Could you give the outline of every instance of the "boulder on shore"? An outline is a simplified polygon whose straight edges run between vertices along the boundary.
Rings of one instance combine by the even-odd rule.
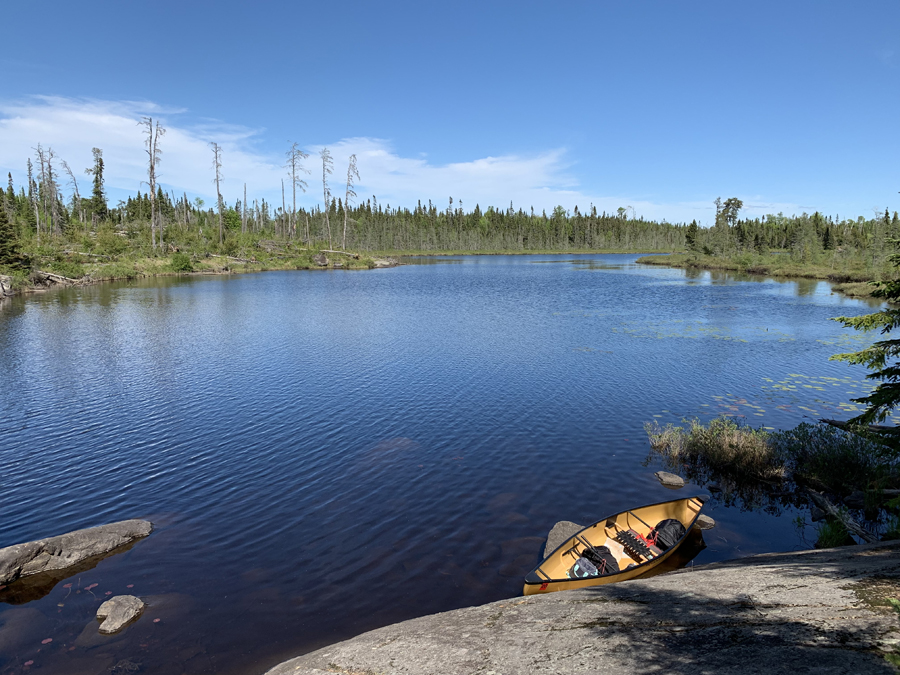
[[[101,604],[95,616],[102,621],[98,631],[103,634],[114,634],[139,617],[144,608],[144,603],[137,597],[130,595],[113,596]]]
[[[12,295],[12,277],[4,275],[0,275],[0,298],[6,297]]]
[[[663,486],[671,488],[679,488],[684,487],[685,483],[684,479],[674,474],[663,471],[659,471],[655,473],[656,477]]]
[[[0,549],[0,584],[7,584],[19,578],[74,566],[94,556],[102,555],[150,534],[153,526],[149,521],[134,519],[80,530],[57,536],[15,545]]]

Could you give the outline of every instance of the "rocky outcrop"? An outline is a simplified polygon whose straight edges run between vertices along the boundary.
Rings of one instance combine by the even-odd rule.
[[[62,535],[11,546],[0,550],[0,584],[7,584],[19,578],[72,567],[90,558],[108,553],[118,548],[150,534],[152,530],[152,524],[144,520],[128,520],[120,522],[79,530]]]
[[[98,609],[96,615],[102,622],[99,628],[99,632],[107,635],[116,633],[138,618],[144,609],[144,603],[137,597],[130,595],[121,595],[109,599],[102,603]]]
[[[0,275],[0,298],[11,296],[13,294],[12,287],[12,277],[4,275]]]
[[[328,265],[328,260],[324,253],[316,253],[312,258],[313,261],[317,266],[324,267]]]
[[[522,597],[416,619],[372,631],[275,666],[267,675],[323,675],[327,673],[404,673],[452,675],[474,673],[621,673],[728,674],[817,672],[826,673],[896,673],[885,656],[900,660],[897,650],[900,617],[888,600],[900,594],[900,542],[785,554],[768,554],[693,568],[649,578],[572,591]]]

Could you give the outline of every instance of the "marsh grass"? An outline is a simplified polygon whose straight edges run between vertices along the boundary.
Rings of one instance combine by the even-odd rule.
[[[799,486],[807,486],[843,497],[856,490],[866,491],[866,509],[871,511],[882,502],[881,490],[900,486],[900,469],[897,458],[885,452],[884,447],[863,437],[823,424],[804,423],[793,429],[772,432],[742,424],[729,417],[718,417],[704,425],[698,419],[686,420],[687,426],[668,425],[664,427],[652,422],[645,425],[652,451],[662,457],[672,466],[682,466],[695,478],[718,480],[722,478],[730,478],[739,483],[758,482],[780,482],[789,477]]]
[[[820,549],[837,547],[854,544],[855,542],[843,524],[837,520],[827,520],[821,522],[817,527],[817,540],[814,547]]]
[[[698,419],[689,420],[687,428],[669,424],[662,428],[655,422],[644,425],[653,451],[663,456],[673,465],[681,464],[692,468],[695,475],[740,477],[746,479],[767,481],[780,480],[784,475],[786,468],[784,459],[769,442],[770,435],[768,431],[743,425],[729,417],[722,417],[711,420],[708,425],[703,425]]]
[[[846,495],[855,490],[862,490],[867,492],[867,507],[871,508],[879,498],[880,491],[900,484],[897,459],[885,451],[885,447],[863,437],[828,425],[803,423],[793,429],[771,433],[768,442],[778,454],[785,457],[796,482],[808,484],[817,489],[823,489],[838,495]]]
[[[764,429],[747,426],[729,417],[719,417],[704,425],[698,419],[688,420],[681,426],[669,425],[662,427],[655,423],[645,424],[653,455],[663,458],[666,464],[693,482],[703,485],[716,480],[723,491],[722,497],[727,506],[741,501],[745,509],[760,509],[775,514],[785,507],[803,507],[809,500],[808,488],[828,494],[836,504],[855,491],[863,491],[864,497],[863,517],[887,538],[900,538],[900,497],[886,503],[886,490],[900,488],[900,460],[882,445],[874,441],[828,425],[803,423],[794,429],[770,432]],[[830,518],[818,527],[817,548],[846,545],[854,542],[842,522]]]

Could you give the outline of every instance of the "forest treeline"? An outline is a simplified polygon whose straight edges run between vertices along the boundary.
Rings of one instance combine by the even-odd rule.
[[[890,251],[889,241],[900,236],[900,221],[896,212],[845,220],[820,214],[770,215],[759,218],[741,218],[742,202],[735,198],[715,202],[714,226],[646,220],[623,207],[612,213],[557,207],[551,212],[477,205],[469,209],[450,197],[446,206],[420,202],[412,208],[380,204],[375,196],[356,202],[352,182],[360,176],[353,156],[346,181],[335,195],[329,182],[334,166],[327,148],[321,152],[321,204],[313,208],[296,207],[297,192],[309,187],[302,176],[309,173],[301,163],[310,157],[293,144],[287,153],[286,180],[280,205],[246,195],[246,186],[241,197],[228,204],[221,195],[221,147],[212,143],[217,202],[213,205],[165,190],[155,181],[159,139],[165,130],[146,119],[149,185],[154,187],[111,205],[105,195],[103,151],[94,148],[93,165],[84,171],[91,176],[91,194],[82,195],[74,171],[50,149],[37,146],[34,157],[26,160],[26,185],[15,185],[10,173],[4,194],[0,230],[0,266],[39,267],[44,259],[69,255],[159,257],[178,252],[195,256],[210,254],[252,257],[263,240],[310,249],[339,247],[360,252],[481,252],[574,251],[687,252],[699,256],[751,261],[777,252],[798,264],[847,264],[874,272],[883,268]]]

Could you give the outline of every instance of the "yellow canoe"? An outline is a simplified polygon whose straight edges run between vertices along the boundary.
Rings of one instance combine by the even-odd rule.
[[[525,576],[524,595],[574,589],[617,582],[642,576],[671,557],[687,538],[709,495],[700,495],[687,498],[639,507],[607,517],[581,530],[558,547],[533,570]],[[685,534],[669,548],[658,553],[651,550],[649,555],[644,555],[638,550],[648,551],[639,544],[636,548],[622,543],[632,541],[635,533],[647,537],[658,523],[668,519],[678,520],[685,528]],[[606,546],[617,562],[620,571],[586,578],[570,578],[567,574],[582,555],[591,548]]]

